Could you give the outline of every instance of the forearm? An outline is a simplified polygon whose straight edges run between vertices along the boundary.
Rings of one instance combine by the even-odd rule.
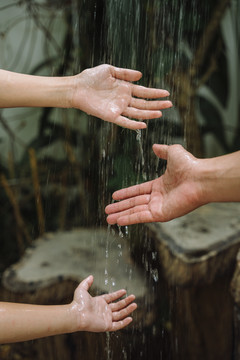
[[[215,202],[233,202],[240,201],[240,151],[230,154],[213,158],[205,159],[200,160],[199,174],[199,178],[201,183],[202,192],[201,196],[204,203]]]
[[[76,331],[74,326],[75,322],[71,308],[71,305],[66,305],[48,306],[8,303],[0,303],[0,343],[7,343],[25,341],[33,339]]]
[[[3,70],[0,70],[0,108],[19,107],[61,107],[66,108],[71,107],[71,99],[73,88],[73,77],[49,77],[28,75],[11,72]]]

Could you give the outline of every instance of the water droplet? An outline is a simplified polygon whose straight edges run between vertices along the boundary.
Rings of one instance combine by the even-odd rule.
[[[124,236],[124,235],[121,229],[121,226],[118,225],[119,233],[119,237],[123,238]]]
[[[157,282],[159,278],[158,274],[158,270],[156,269],[152,269],[151,273],[153,278],[155,282]]]
[[[152,252],[152,259],[155,260],[156,260],[157,256],[157,252]]]

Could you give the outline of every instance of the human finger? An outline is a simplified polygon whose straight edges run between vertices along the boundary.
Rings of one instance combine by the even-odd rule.
[[[132,95],[141,98],[149,98],[151,99],[165,97],[170,95],[170,93],[166,90],[154,88],[150,88],[138,85],[132,85]]]
[[[149,119],[158,118],[162,116],[162,112],[158,110],[143,110],[132,107],[127,107],[125,111],[122,113],[123,115],[131,118],[140,119]]]
[[[131,120],[126,117],[125,117],[121,115],[114,119],[113,123],[114,123],[122,127],[134,130],[141,129],[143,129],[147,127],[147,125],[143,122]]]
[[[128,217],[133,214],[138,214],[148,211],[148,205],[139,205],[141,206],[136,206],[127,210],[121,212],[110,214],[107,218],[107,220],[108,224],[112,225],[115,224],[119,224],[120,226],[119,220],[123,218]],[[125,224],[124,225],[128,225],[126,224]],[[122,225],[124,224],[120,224]]]
[[[114,322],[113,323],[111,328],[110,331],[116,331],[121,329],[127,326],[132,322],[132,318],[130,317],[128,317],[120,321]]]
[[[107,214],[116,213],[132,208],[139,205],[148,204],[150,199],[150,195],[148,194],[144,195],[142,195],[130,198],[130,199],[123,200],[119,202],[113,203],[106,206],[105,211]]]
[[[125,298],[116,302],[109,304],[110,308],[113,311],[111,312],[115,312],[127,307],[129,304],[133,304],[134,299],[135,301],[135,297],[134,295],[130,295]],[[135,305],[136,305],[135,303],[134,308],[136,308]]]
[[[168,156],[169,145],[168,147],[168,145],[160,144],[154,144],[153,146],[153,150],[156,156],[157,156],[162,159],[167,160]]]
[[[131,81],[137,81],[142,77],[142,73],[139,71],[130,69],[120,68],[112,66],[111,67],[111,72],[112,76],[120,80]]]
[[[112,316],[112,320],[114,321],[118,321],[122,320],[127,317],[137,308],[137,304],[133,303],[134,304],[131,304],[127,307],[118,311],[114,312],[113,312]]]
[[[94,279],[92,275],[91,275],[89,276],[82,281],[79,285],[79,287],[80,287],[86,290],[87,292],[93,283]]]
[[[107,294],[102,295],[102,296],[108,304],[109,303],[110,303],[117,300],[126,294],[126,290],[125,289],[121,289],[119,290],[118,290],[114,292]]]
[[[146,210],[139,211],[133,212],[135,213],[127,212],[126,213],[119,216],[118,215],[117,221],[116,223],[121,226],[125,226],[130,225],[142,223],[149,223],[157,221],[154,219],[152,214],[149,210],[145,209]]]
[[[138,109],[147,110],[153,110],[166,109],[171,107],[172,106],[172,102],[167,100],[154,100],[154,101],[136,98],[133,97],[131,100],[130,105],[132,107],[134,107]]]
[[[137,185],[136,185],[126,188],[119,190],[113,193],[112,198],[115,200],[121,200],[137,196],[139,195],[150,194],[151,192],[153,180],[147,182]]]

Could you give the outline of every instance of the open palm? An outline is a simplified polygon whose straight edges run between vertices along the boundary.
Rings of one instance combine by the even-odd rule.
[[[198,160],[188,152],[181,145],[174,145],[170,146],[164,145],[154,145],[153,149],[156,155],[160,158],[167,160],[167,168],[164,174],[160,177],[154,180],[117,191],[113,195],[113,199],[122,201],[107,206],[106,209],[108,216],[107,220],[109,224],[130,225],[130,224],[152,222],[165,222],[177,217],[181,216],[191,211],[201,205],[199,201],[199,195],[201,190],[198,184],[196,173]]]
[[[89,69],[87,69],[75,77],[75,88],[72,101],[72,106],[82,110],[89,114],[130,129],[139,129],[147,127],[144,122],[131,120],[132,118],[139,119],[146,119],[157,118],[162,115],[160,109],[170,108],[173,104],[169,101],[151,100],[148,101],[144,99],[155,99],[168,96],[168,91],[159,89],[154,89],[132,84],[132,81],[137,81],[141,78],[142,74],[138,71],[114,67],[110,65],[102,65]]]
[[[133,319],[129,316],[137,307],[136,303],[134,303],[135,296],[130,294],[127,298],[122,298],[127,293],[124,289],[116,291],[115,292],[94,297],[91,296],[88,291],[93,282],[93,276],[90,276],[81,282],[75,291],[74,298],[72,304],[73,307],[76,311],[79,323],[78,327],[81,330],[96,332],[115,331],[126,327]]]

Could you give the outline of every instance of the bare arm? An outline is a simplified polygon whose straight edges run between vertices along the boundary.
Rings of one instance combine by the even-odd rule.
[[[0,108],[23,107],[70,107],[70,100],[69,95],[72,90],[72,86],[71,77],[55,77],[35,76],[17,73],[4,70],[0,70]]]
[[[38,338],[48,336],[66,333],[71,331],[72,326],[71,321],[71,309],[69,305],[49,306],[32,305],[28,304],[4,303],[0,303],[0,343],[6,343],[24,341]]]
[[[200,159],[196,158],[179,145],[154,145],[153,150],[158,157],[167,160],[167,168],[164,174],[158,178],[148,182],[117,191],[113,194],[113,199],[119,201],[106,207],[107,219],[109,224],[129,225],[131,224],[149,222],[163,222],[168,221],[186,214],[199,207],[210,202],[223,202],[240,201],[240,151],[226,155],[208,159]]]
[[[170,101],[158,99],[169,95],[168,91],[159,89],[154,89],[132,84],[141,78],[142,74],[138,71],[119,68],[108,65],[101,65],[93,68],[88,69],[77,75],[64,77],[53,77],[35,76],[16,73],[3,70],[0,70],[0,108],[19,107],[50,107],[75,108],[105,120],[130,129],[139,129],[147,127],[144,122],[132,120],[133,117],[138,120],[156,118],[161,117],[162,113],[160,110],[168,108],[173,105]]]
[[[240,151],[236,151],[236,152],[229,154],[213,158],[205,159],[200,160],[200,166],[198,170],[202,187],[202,194],[201,196],[203,200],[204,198],[206,203],[213,202],[236,202],[240,201]]]
[[[92,298],[88,291],[93,282],[93,277],[91,276],[82,281],[75,291],[74,298],[70,304],[64,305],[54,305],[50,306],[44,305],[36,305],[9,303],[0,303],[0,343],[6,343],[24,341],[49,336],[80,331],[89,331],[96,332],[115,331],[121,329],[129,324],[132,320],[129,314],[136,309],[137,305],[133,302],[135,298],[133,294],[121,300],[121,298],[126,295],[126,290],[119,290],[113,293],[101,295]]]

